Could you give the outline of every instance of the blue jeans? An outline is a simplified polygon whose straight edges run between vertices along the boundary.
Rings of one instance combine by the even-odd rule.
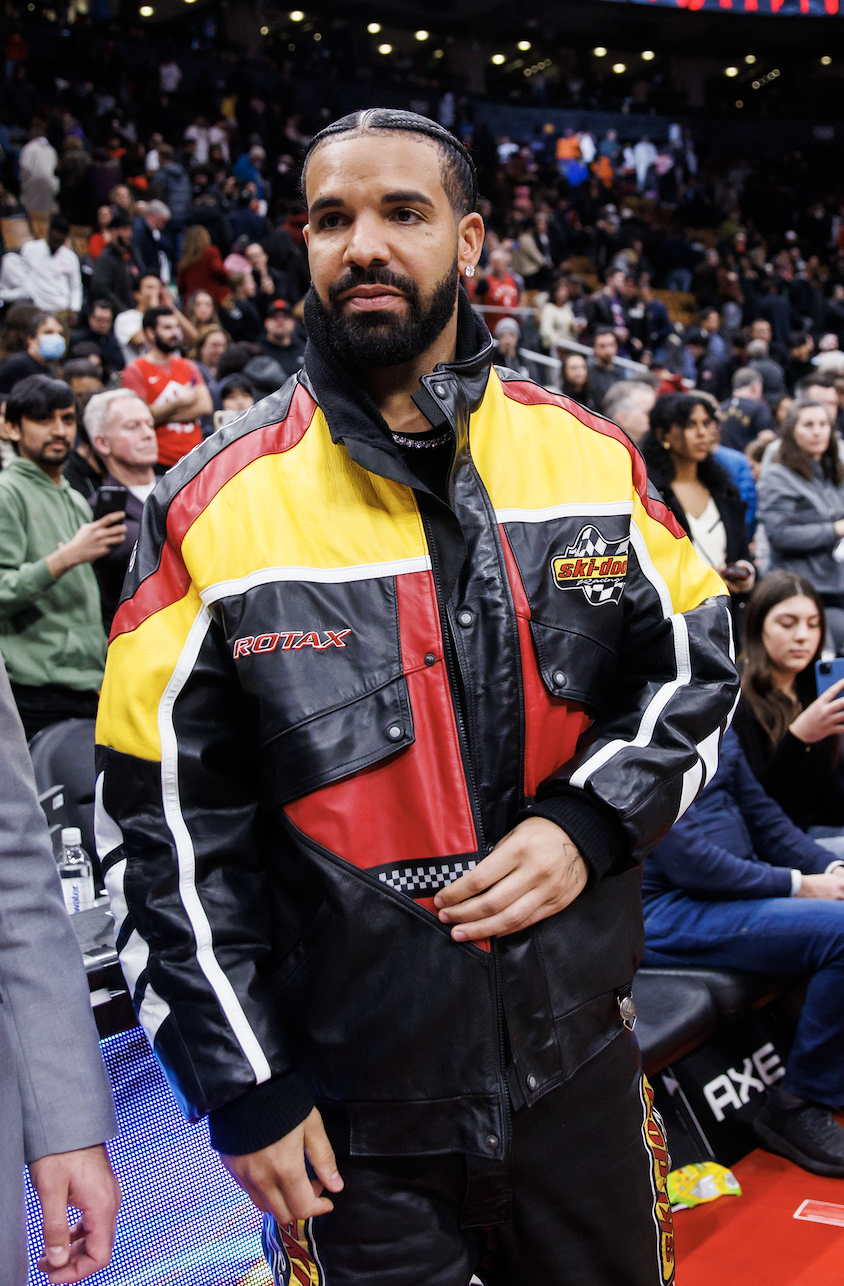
[[[654,967],[684,965],[733,968],[783,977],[811,978],[782,1086],[801,1099],[835,1108],[844,1104],[844,902],[794,898],[702,902],[675,890],[645,904],[646,965]]]

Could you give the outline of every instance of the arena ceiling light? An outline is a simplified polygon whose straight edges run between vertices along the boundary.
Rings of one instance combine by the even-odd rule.
[[[619,62],[613,64],[612,69],[614,73],[619,74],[623,74],[626,70],[626,64]]]
[[[304,18],[304,12],[299,10],[289,12],[289,17],[291,21],[296,22],[301,22]]]
[[[650,61],[654,59],[655,55],[654,51],[646,50],[641,53],[641,58],[645,61]]]
[[[378,50],[379,54],[385,55],[389,55],[391,53],[393,48],[391,44],[387,43],[383,43],[378,46]]]
[[[598,46],[593,49],[593,53],[595,57],[601,58],[606,56],[608,52],[606,48],[602,46]]]
[[[745,56],[744,61],[746,64],[751,66],[755,64],[757,60],[755,55],[749,54]]]
[[[429,32],[423,29],[419,29],[414,33],[416,41],[423,42],[429,40]]]
[[[263,25],[260,29],[260,34],[263,36],[267,36],[269,33],[269,27]],[[192,0],[186,0],[186,2],[191,3],[194,1]]]
[[[494,65],[499,66],[504,64],[506,60],[505,55],[500,53],[496,53],[491,57],[491,61]]]
[[[145,17],[149,17],[153,16],[154,10],[152,6],[144,5],[139,10],[140,16]]]
[[[729,78],[736,77],[739,73],[739,69],[734,66],[730,66],[725,69],[725,75]]]
[[[371,34],[378,34],[381,30],[381,24],[376,22],[370,22],[367,27],[367,31]]]
[[[517,45],[518,50],[522,52],[528,52],[531,48],[531,42],[528,40],[520,40]]]
[[[436,49],[434,52],[434,58],[439,59],[444,56],[444,50],[440,49]]]
[[[828,66],[831,64],[832,60],[830,56],[824,56],[820,59],[822,66]]]

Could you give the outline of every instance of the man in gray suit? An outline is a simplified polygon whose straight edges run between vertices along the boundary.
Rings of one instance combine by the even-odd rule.
[[[29,754],[5,669],[0,660],[0,1281],[5,1286],[26,1286],[27,1262],[24,1229],[23,1167],[26,1162],[42,1208],[44,1251],[39,1267],[55,1283],[73,1283],[104,1267],[110,1259],[120,1194],[103,1142],[117,1132],[109,1083],[101,1058],[78,944],[64,907],[45,819],[38,803]],[[83,1211],[78,1226],[68,1229],[67,1205]]]

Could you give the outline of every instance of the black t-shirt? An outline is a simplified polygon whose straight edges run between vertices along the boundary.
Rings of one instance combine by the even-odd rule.
[[[392,435],[409,469],[436,496],[447,503],[447,484],[454,446],[454,434],[448,426],[439,426],[419,435]]]

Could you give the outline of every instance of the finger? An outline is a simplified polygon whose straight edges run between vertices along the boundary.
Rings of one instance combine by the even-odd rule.
[[[314,1108],[305,1123],[305,1134],[304,1138],[305,1152],[315,1172],[323,1186],[334,1192],[340,1192],[344,1185],[338,1169],[334,1152],[327,1135],[320,1113]]]
[[[488,856],[480,861],[472,870],[448,885],[437,894],[434,900],[435,906],[440,907],[451,906],[477,895],[498,882],[513,870],[518,864],[517,846],[507,844],[506,839]]]
[[[42,1224],[44,1243],[44,1257],[51,1268],[61,1268],[68,1262],[70,1234],[67,1220],[68,1186],[65,1181],[37,1190],[42,1210]]]
[[[125,511],[117,511],[104,515],[101,519],[97,520],[97,525],[106,528],[121,520],[125,517]]]
[[[537,886],[537,878],[530,868],[522,867],[512,872],[491,888],[474,897],[449,908],[443,908],[437,915],[442,923],[451,924],[472,922],[500,913]]]
[[[290,1216],[287,1222],[314,1217],[332,1211],[334,1205],[327,1197],[323,1197],[316,1191],[307,1173],[303,1160],[295,1174],[288,1171],[283,1175],[279,1175],[277,1183],[269,1189],[264,1188],[263,1196],[275,1216],[277,1207],[286,1209]]]
[[[532,890],[499,914],[455,927],[450,935],[454,941],[476,941],[489,938],[506,936],[525,928],[562,908],[548,904],[541,892]]]

